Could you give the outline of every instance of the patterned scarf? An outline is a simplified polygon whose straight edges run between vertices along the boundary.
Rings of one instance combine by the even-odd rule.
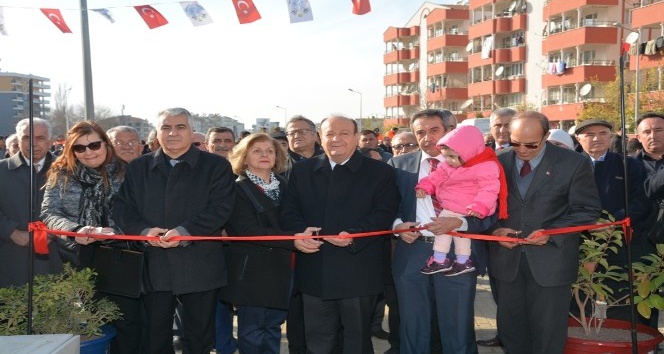
[[[104,186],[103,180],[100,172],[95,169],[86,167],[79,162],[76,167],[74,176],[81,185],[82,189],[81,197],[79,203],[79,209],[78,224],[83,225],[98,226],[105,227],[109,226],[109,217],[111,214],[111,186]],[[107,170],[109,177],[109,181],[116,172],[116,165],[113,163],[107,166]]]
[[[263,179],[259,177],[247,170],[245,171],[248,178],[256,185],[271,199],[275,202],[279,204],[280,194],[280,183],[273,172],[270,172],[269,181],[271,182],[266,183]]]

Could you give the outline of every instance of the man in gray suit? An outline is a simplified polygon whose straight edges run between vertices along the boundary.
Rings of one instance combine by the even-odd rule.
[[[28,249],[29,235],[27,228],[30,218],[30,161],[29,157],[32,149],[33,165],[40,171],[35,174],[36,182],[34,191],[35,201],[33,205],[35,218],[39,216],[41,204],[44,192],[42,188],[46,180],[46,173],[55,157],[49,152],[52,134],[50,122],[34,117],[34,133],[31,140],[29,128],[29,121],[26,117],[17,124],[16,131],[19,141],[19,152],[11,157],[0,161],[0,228],[0,287],[20,286],[28,282],[29,278],[28,269],[28,259],[30,250]],[[34,255],[34,274],[60,273],[62,269],[62,264],[55,242],[49,244],[49,255]]]
[[[594,224],[600,215],[601,205],[589,160],[583,156],[570,150],[561,148],[546,142],[549,129],[548,119],[538,112],[521,112],[512,119],[510,133],[512,150],[498,156],[504,169],[508,186],[508,219],[500,220],[493,231],[493,235],[512,236],[526,239],[524,244],[509,242],[491,243],[489,249],[490,265],[498,285],[498,325],[500,338],[509,354],[562,354],[566,339],[571,287],[577,276],[579,238],[578,233],[536,237],[539,230]]]

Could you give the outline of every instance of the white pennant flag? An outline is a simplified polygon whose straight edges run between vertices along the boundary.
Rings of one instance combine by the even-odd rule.
[[[196,1],[182,1],[180,3],[185,13],[191,22],[195,26],[200,26],[210,24],[214,21],[212,19],[204,8]]]
[[[97,13],[98,13],[107,19],[112,23],[116,22],[115,21],[110,11],[111,10],[109,10],[105,8],[100,8],[98,9],[93,9],[91,10]]]
[[[289,15],[291,23],[296,23],[308,21],[313,21],[313,15],[309,1],[310,0],[286,0],[288,4]]]
[[[0,7],[0,34],[6,36],[8,36],[8,32],[7,34],[4,18],[4,16],[3,7]]]

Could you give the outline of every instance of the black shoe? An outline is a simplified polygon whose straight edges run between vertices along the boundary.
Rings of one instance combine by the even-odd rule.
[[[477,340],[477,342],[476,343],[481,346],[492,347],[501,347],[503,346],[498,336],[494,336],[496,337],[490,339],[484,340]]]
[[[387,340],[389,337],[389,333],[384,330],[381,328],[382,329],[377,329],[372,331],[372,336],[378,338],[378,339]]]

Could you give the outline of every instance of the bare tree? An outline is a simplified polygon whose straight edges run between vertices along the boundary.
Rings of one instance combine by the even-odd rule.
[[[73,107],[69,106],[68,99],[71,87],[66,84],[59,84],[54,96],[55,109],[52,111],[51,120],[53,127],[54,136],[65,133],[70,126],[71,122],[67,121],[73,117]]]

